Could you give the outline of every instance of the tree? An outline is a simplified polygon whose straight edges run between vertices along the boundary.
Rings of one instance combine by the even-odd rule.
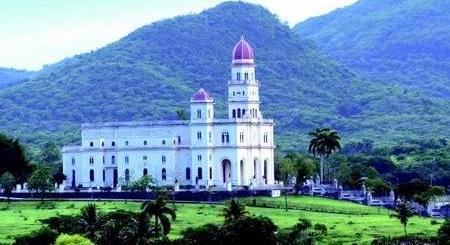
[[[430,201],[436,197],[441,196],[445,194],[445,191],[443,187],[433,186],[431,186],[427,191],[416,194],[413,197],[414,201],[415,201],[421,205],[422,205],[425,210],[426,210]]]
[[[450,219],[446,219],[442,225],[438,230],[437,235],[437,239],[439,240],[440,244],[447,245],[449,245],[450,243]]]
[[[207,224],[202,226],[193,228],[194,227],[190,227],[183,231],[182,232],[182,238],[175,244],[194,245],[216,245],[221,244],[220,229],[221,228],[214,224]]]
[[[53,142],[48,142],[46,143],[45,143],[41,150],[40,159],[39,158],[40,163],[47,164],[55,164],[59,162],[60,160],[60,150],[58,146]]]
[[[55,188],[54,187],[51,181],[52,176],[51,175],[51,168],[40,164],[36,168],[31,175],[28,180],[28,189],[29,189],[36,192],[41,194],[41,199],[43,204],[44,194],[44,192],[51,191]]]
[[[330,154],[334,153],[336,151],[341,149],[340,138],[337,133],[337,132],[328,128],[320,128],[322,129],[317,128],[316,130],[309,133],[311,138],[308,150],[311,153],[315,156],[319,155],[320,159],[320,180],[323,181],[324,171],[324,157],[328,158]]]
[[[293,226],[293,227],[281,230],[277,235],[277,240],[278,244],[283,245],[292,245],[301,244],[310,245],[314,244],[314,234],[311,233],[310,230],[312,227],[312,225],[310,221],[306,219],[299,219],[298,223]]]
[[[242,217],[225,222],[225,223],[221,230],[221,236],[222,244],[245,245],[249,244],[268,245],[276,244],[276,239],[275,232],[277,231],[277,227],[269,218],[260,216],[258,217],[246,216],[242,216]]]
[[[404,200],[402,200],[399,204],[398,203],[394,209],[395,213],[390,215],[391,217],[396,218],[398,219],[403,226],[404,230],[405,236],[407,236],[407,232],[406,227],[408,223],[409,218],[413,216],[415,214],[414,213],[410,206],[408,201]]]
[[[176,110],[177,118],[178,116],[179,120],[188,120],[189,118],[189,116],[186,110],[182,109],[178,109],[180,110]]]
[[[241,218],[247,215],[247,211],[245,210],[245,206],[234,199],[231,199],[227,206],[223,209],[223,214],[225,219],[225,223],[230,222],[237,219]]]
[[[132,191],[136,191],[145,192],[147,188],[152,183],[154,183],[153,179],[149,176],[148,175],[144,175],[137,180],[130,183],[130,190]]]
[[[102,222],[101,221],[101,217],[102,217],[97,211],[96,205],[94,204],[88,204],[88,205],[84,207],[81,211],[81,215],[80,220],[86,230],[86,237],[94,241],[97,239],[96,233],[100,228]]]
[[[31,169],[29,165],[28,166],[28,161],[26,157],[25,150],[21,144],[19,143],[18,139],[13,139],[6,136],[0,133],[0,175],[6,172],[10,172],[16,178],[17,182],[22,183],[24,182]]]
[[[62,234],[58,236],[55,242],[55,245],[95,245],[90,240],[80,235],[75,234],[75,235]]]
[[[143,202],[141,208],[143,213],[145,213],[150,219],[154,218],[154,222],[155,232],[157,236],[160,236],[160,230],[162,230],[162,234],[164,237],[170,232],[171,226],[170,218],[175,221],[176,217],[176,213],[174,209],[168,207],[165,198],[159,197],[154,201],[150,200]]]
[[[138,214],[137,218],[133,219],[134,223],[134,229],[136,236],[136,243],[139,245],[144,245],[150,237],[152,228],[149,222],[149,218],[147,214],[143,212],[142,212]]]
[[[0,188],[4,189],[3,190],[3,193],[6,195],[8,204],[9,204],[10,200],[10,197],[15,184],[15,179],[13,175],[9,172],[5,172],[4,174],[0,176]]]

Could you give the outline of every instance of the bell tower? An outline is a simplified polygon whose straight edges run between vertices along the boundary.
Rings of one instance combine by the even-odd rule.
[[[232,53],[231,79],[228,84],[228,114],[230,119],[253,118],[263,118],[259,109],[260,104],[259,95],[259,83],[256,78],[254,56],[253,50],[247,41],[246,41],[242,35],[240,41],[235,46]]]

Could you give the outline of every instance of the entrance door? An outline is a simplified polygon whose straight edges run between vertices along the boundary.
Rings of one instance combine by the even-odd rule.
[[[117,187],[118,181],[118,173],[117,169],[114,169],[113,174],[113,186],[114,188]]]
[[[75,177],[76,179],[75,175],[76,177],[75,170],[72,170],[72,184],[71,182],[72,188],[75,188],[76,186],[76,180]]]
[[[227,159],[226,159],[222,161],[223,178],[223,182],[226,183],[230,180],[231,176],[231,162]]]

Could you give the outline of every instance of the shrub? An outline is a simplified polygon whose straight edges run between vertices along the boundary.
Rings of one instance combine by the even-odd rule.
[[[75,235],[61,234],[56,240],[55,245],[94,245],[90,240],[80,235]]]
[[[446,219],[445,221],[439,229],[437,233],[437,238],[441,244],[450,244],[450,219]]]
[[[45,227],[37,231],[32,232],[32,233],[16,237],[15,240],[14,245],[32,245],[36,244],[43,245],[47,245],[54,244],[55,241],[57,236],[57,233],[49,228]]]
[[[325,224],[318,223],[314,225],[314,230],[322,234],[322,235],[326,235],[327,233],[327,228]]]

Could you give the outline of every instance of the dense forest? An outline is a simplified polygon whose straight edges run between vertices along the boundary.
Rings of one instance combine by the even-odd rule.
[[[10,68],[0,68],[0,89],[5,88],[5,87],[14,85],[22,81],[28,80],[34,76],[35,72],[28,71],[24,70],[18,70]]]
[[[325,15],[313,18],[298,24],[294,29],[304,38],[312,40],[323,52],[380,83],[389,84],[402,84],[426,93],[428,95],[450,99],[450,31],[450,5],[448,1],[436,0],[361,0],[350,6]]]
[[[60,145],[77,143],[80,139],[80,124],[86,122],[175,119],[177,109],[188,109],[190,96],[202,85],[215,97],[219,117],[225,114],[226,83],[229,78],[230,53],[242,33],[254,48],[257,62],[257,76],[261,83],[262,108],[265,117],[273,117],[276,122],[277,144],[283,149],[301,149],[307,144],[307,131],[320,126],[329,126],[339,131],[346,141],[368,138],[379,144],[411,139],[437,137],[450,134],[450,107],[448,102],[428,97],[406,87],[384,85],[367,79],[317,52],[313,43],[304,39],[264,8],[260,6],[241,2],[226,2],[199,14],[182,16],[157,22],[140,28],[118,41],[96,51],[76,56],[46,67],[28,81],[0,90],[0,130],[14,137],[20,137],[21,142],[41,145],[48,141],[54,141]]]

